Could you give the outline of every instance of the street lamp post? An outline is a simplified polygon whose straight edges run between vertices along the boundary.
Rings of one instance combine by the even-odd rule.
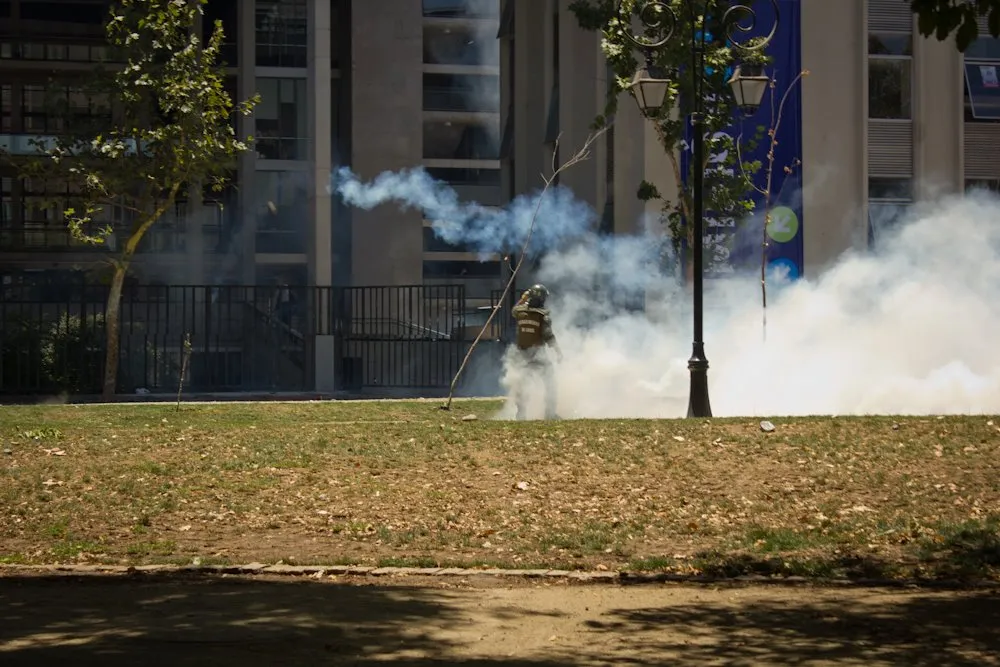
[[[735,33],[747,33],[755,29],[757,16],[752,6],[727,2],[720,5],[716,0],[638,0],[630,4],[618,0],[617,9],[619,21],[624,25],[631,25],[633,16],[637,16],[644,29],[641,35],[625,30],[625,37],[645,53],[645,63],[639,67],[630,85],[643,116],[655,116],[663,104],[670,81],[655,66],[655,51],[670,41],[679,22],[672,5],[678,4],[687,9],[690,30],[692,92],[691,106],[693,177],[692,227],[693,237],[693,333],[692,354],[688,362],[690,386],[687,417],[712,417],[707,374],[709,364],[705,353],[703,325],[704,168],[704,56],[709,27],[706,20],[713,8],[724,11],[720,23],[722,30],[720,36],[745,51],[760,51],[773,39],[778,27],[778,0],[769,0],[774,12],[774,20],[770,33],[755,40],[752,44],[734,39]],[[738,107],[749,116],[759,108],[770,80],[759,67],[737,67],[728,82]]]

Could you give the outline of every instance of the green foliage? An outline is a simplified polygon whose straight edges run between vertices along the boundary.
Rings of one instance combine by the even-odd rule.
[[[0,362],[3,385],[11,387],[22,386],[27,383],[70,393],[92,392],[99,382],[100,363],[103,356],[104,317],[98,313],[84,318],[63,313],[56,321],[46,322],[28,316],[10,315],[2,323],[4,334],[0,348]]]
[[[656,185],[648,181],[644,180],[640,183],[637,193],[637,198],[643,201],[648,201],[662,198]]]
[[[752,212],[755,204],[747,195],[754,190],[750,179],[762,167],[759,161],[740,162],[734,138],[728,133],[739,113],[727,82],[727,69],[741,61],[764,66],[770,59],[761,52],[727,45],[720,21],[728,4],[727,0],[668,0],[678,20],[672,38],[652,52],[653,62],[670,81],[663,107],[653,120],[661,143],[671,160],[679,195],[677,202],[664,201],[663,218],[669,229],[676,250],[685,234],[682,220],[690,218],[692,209],[691,170],[700,169],[705,171],[705,211],[722,224],[739,222]],[[576,0],[569,5],[582,29],[602,32],[602,48],[615,78],[605,110],[597,122],[605,122],[614,115],[621,92],[630,92],[629,85],[642,55],[625,35],[633,28],[616,15],[616,0]],[[682,173],[679,152],[684,149],[685,129],[696,83],[691,75],[693,33],[703,25],[706,5],[710,8],[707,24],[708,32],[716,37],[705,44],[702,119],[704,134],[705,162],[698,166],[689,161],[687,177]],[[642,183],[637,196],[644,200],[663,198],[652,184]],[[752,136],[738,139],[748,150],[762,138],[763,132],[757,127]],[[621,0],[622,9],[631,12],[641,3],[636,0]],[[719,248],[706,247],[709,261],[720,252]],[[657,32],[649,31],[647,37],[656,38]]]
[[[67,224],[75,239],[100,245],[113,231],[123,233],[119,261],[127,264],[146,231],[170,208],[183,188],[196,183],[221,188],[238,155],[250,147],[238,138],[231,123],[234,105],[224,87],[225,70],[217,63],[223,35],[220,21],[205,44],[195,34],[206,0],[119,0],[111,9],[105,31],[114,66],[98,68],[75,92],[77,97],[90,100],[91,106],[107,106],[103,113],[89,115],[85,122],[68,107],[53,106],[51,113],[64,116],[62,136],[34,143],[41,155],[21,163],[23,174],[46,183],[67,183],[75,205],[64,208]],[[250,113],[256,98],[234,106],[243,115]]]
[[[116,257],[108,257],[114,267],[106,311],[106,363],[102,393],[107,398],[116,392],[119,339],[119,303],[124,277],[145,233],[170,210],[186,188],[210,186],[220,191],[240,155],[250,146],[238,137],[232,123],[234,112],[249,115],[258,97],[234,105],[225,88],[225,68],[217,61],[224,36],[220,20],[205,43],[196,34],[206,0],[119,0],[112,6],[105,29],[113,66],[99,69],[75,91],[76,99],[96,100],[108,108],[85,123],[71,113],[73,104],[52,107],[54,114],[65,113],[61,136],[33,141],[39,155],[18,163],[22,174],[60,193],[49,205],[62,205],[68,227],[75,240],[99,245],[115,234]]]
[[[91,315],[84,318],[74,315],[64,314],[51,325],[41,343],[41,355],[43,372],[47,381],[50,385],[72,394],[84,391],[93,391],[103,355],[104,317],[100,314]]]
[[[995,38],[1000,36],[1000,0],[911,0],[910,5],[918,20],[918,30],[921,35],[927,37],[934,36],[937,40],[944,41],[954,35],[958,50],[963,53],[971,43],[979,37],[978,17],[987,17],[987,26],[989,35]]]

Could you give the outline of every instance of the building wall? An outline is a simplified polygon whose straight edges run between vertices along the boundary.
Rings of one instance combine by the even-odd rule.
[[[802,82],[803,223],[805,276],[815,276],[849,250],[877,246],[879,230],[892,223],[914,203],[961,191],[971,183],[993,187],[1000,176],[1000,157],[994,159],[985,149],[1000,140],[1000,124],[990,119],[970,119],[962,101],[965,85],[962,57],[951,42],[919,37],[907,4],[892,0],[803,0],[801,7],[802,67],[811,73]],[[584,127],[601,111],[607,78],[592,55],[600,47],[596,35],[581,31],[562,0],[550,0],[517,7],[514,35],[512,106],[529,117],[516,123],[512,182],[516,193],[538,186],[537,175],[552,155],[543,149],[561,129],[564,152],[581,143]],[[604,154],[566,173],[562,180],[601,213],[610,201],[612,228],[618,233],[637,231],[644,215],[656,219],[660,206],[636,201],[635,192],[643,178],[655,183],[669,199],[677,194],[669,157],[661,150],[650,127],[630,102],[620,105],[612,137],[598,141],[595,157],[611,145],[613,176],[608,180],[600,163],[608,158]],[[552,14],[558,4],[560,72],[552,70]],[[558,124],[547,123],[556,79],[558,83]],[[1000,64],[1000,45],[974,61]]]
[[[422,51],[423,23],[420,3],[409,0],[387,0],[377,3],[361,0],[353,0],[352,5],[352,75],[355,82],[351,102],[353,147],[351,161],[352,169],[365,181],[384,171],[394,171],[419,165],[422,160],[422,140],[420,119],[422,114]],[[372,210],[352,212],[354,284],[418,284],[421,279],[421,217],[419,212],[401,210],[394,206],[383,206]]]
[[[463,201],[496,207],[502,204],[505,179],[502,167],[505,123],[513,118],[509,111],[509,98],[501,89],[501,58],[510,55],[510,41],[499,39],[501,0],[434,0],[423,4],[421,69],[423,97],[418,127],[422,134],[422,148],[419,161],[431,176],[450,185]],[[503,270],[499,256],[480,257],[478,249],[462,244],[446,244],[434,236],[431,220],[422,220],[421,240],[405,249],[406,253],[416,253],[422,269],[416,280],[426,285],[463,284],[468,298],[483,302],[502,287]]]
[[[867,91],[864,53],[866,48],[864,0],[842,0],[838,2],[803,2],[801,7],[802,67],[811,73],[801,81],[802,106],[804,275],[814,275],[859,239],[864,239],[863,207],[867,183],[865,172],[865,122]]]
[[[365,180],[385,171],[422,165],[454,186],[462,197],[493,206],[542,186],[541,174],[550,172],[556,136],[563,161],[584,143],[594,117],[602,111],[609,82],[597,34],[581,31],[569,9],[570,0],[474,0],[449,2],[413,0],[211,0],[207,20],[224,20],[232,93],[241,99],[260,91],[264,98],[254,115],[239,121],[240,133],[257,139],[257,150],[241,158],[235,186],[217,202],[193,192],[171,218],[153,229],[142,265],[153,278],[175,282],[410,284],[468,282],[481,294],[501,285],[499,257],[483,264],[470,249],[437,245],[420,214],[388,205],[372,211],[347,210],[327,195],[330,170],[348,164]],[[1000,47],[983,40],[963,58],[950,43],[915,37],[913,16],[899,0],[802,0],[802,66],[812,72],[802,84],[805,274],[814,276],[848,249],[878,244],[879,231],[914,202],[1000,181],[1000,157],[994,156],[1000,129],[989,104],[974,118],[967,98],[964,63],[1000,65]],[[639,202],[634,195],[641,180],[652,180],[668,198],[676,195],[672,167],[649,125],[628,101],[620,106],[614,127],[593,145],[591,158],[563,174],[561,181],[594,207],[605,230],[636,232],[645,216],[658,217],[659,205]],[[44,21],[13,0],[9,16],[0,16],[0,66],[6,146],[39,129],[28,89],[55,73],[66,74],[91,68],[102,39],[100,28],[84,20]],[[96,253],[68,243],[62,225],[41,226],[20,203],[27,190],[7,174],[3,197],[11,202],[0,236],[0,265],[50,270],[96,263]]]

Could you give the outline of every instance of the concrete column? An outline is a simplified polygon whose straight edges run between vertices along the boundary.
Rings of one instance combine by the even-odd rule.
[[[804,274],[814,277],[856,243],[862,244],[867,237],[864,210],[867,194],[867,49],[866,4],[863,0],[839,0],[835,2],[803,2],[801,6],[801,41],[802,67],[811,73],[801,81],[802,110],[803,174],[804,183],[803,200]]]
[[[329,0],[309,0],[308,37],[308,72],[307,77],[308,121],[310,129],[310,211],[312,215],[310,230],[310,246],[308,250],[308,268],[310,285],[329,286],[332,282],[332,260],[331,231],[332,209],[329,188],[331,174],[333,133],[331,103],[332,95],[330,5]]]
[[[641,114],[635,101],[629,94],[622,92],[615,120],[615,171],[614,175],[615,233],[641,233],[646,217],[655,222],[659,217],[664,204],[662,200],[643,202],[637,198],[638,186],[644,180],[653,183],[666,201],[676,202],[679,191],[674,170],[668,153],[659,140],[654,125]],[[668,230],[664,227],[658,230],[665,234]]]
[[[307,89],[310,150],[310,183],[309,206],[311,221],[308,254],[308,274],[310,286],[317,287],[317,297],[312,301],[315,320],[310,327],[314,336],[311,358],[313,366],[314,387],[317,392],[331,392],[335,387],[335,349],[333,331],[324,326],[329,320],[330,294],[323,289],[332,286],[332,200],[328,190],[331,172],[333,135],[331,103],[332,94],[331,77],[331,9],[329,0],[308,0],[308,70]]]
[[[206,264],[204,234],[204,226],[210,213],[203,205],[203,192],[199,183],[188,188],[185,222],[186,256],[187,254],[185,282],[196,285],[205,284],[206,280],[205,262]]]
[[[383,172],[419,166],[423,159],[422,131],[423,99],[423,26],[422,3],[411,0],[352,0],[351,68],[353,85],[351,105],[352,144],[352,167],[361,179],[368,180]],[[422,217],[419,212],[404,211],[391,204],[370,211],[352,210],[354,285],[418,284],[422,283],[422,253],[413,250],[422,247]]]
[[[515,137],[513,147],[515,159],[515,191],[522,194],[542,186],[540,173],[549,173],[549,151],[544,147],[545,129],[548,112],[548,102],[552,83],[549,75],[539,76],[540,63],[549,63],[550,35],[546,28],[551,22],[548,2],[523,3],[517,5],[514,18],[515,50],[514,102],[516,109]]]
[[[240,218],[239,231],[232,244],[232,250],[240,252],[242,259],[239,274],[244,284],[254,284],[256,280],[255,240],[257,224],[257,200],[254,184],[256,168],[256,152],[252,149],[241,155],[238,164],[238,209]],[[255,1],[245,0],[238,5],[238,64],[237,87],[239,100],[245,100],[256,94],[255,66]],[[254,134],[254,114],[239,117],[237,130],[244,140]]]
[[[963,98],[964,75],[961,56],[952,39],[940,42],[934,38],[922,38],[914,29],[914,62],[913,66],[915,111],[913,123],[914,131],[914,174],[916,178],[916,197],[922,201],[964,190],[964,180],[961,167],[962,125],[964,119],[963,106],[955,101]]]
[[[576,17],[570,9],[571,0],[557,0],[559,5],[560,61],[561,65],[560,88],[560,162],[565,162],[581,149],[592,131],[591,127],[595,118],[603,111],[606,98],[606,63],[600,47],[601,33],[594,31],[586,31],[579,27]],[[591,157],[564,172],[560,182],[573,190],[577,198],[588,203],[600,218],[606,198],[606,140],[602,136],[591,146]]]

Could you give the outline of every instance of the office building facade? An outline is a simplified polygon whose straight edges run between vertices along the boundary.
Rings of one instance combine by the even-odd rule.
[[[463,198],[494,206],[541,185],[541,174],[549,170],[557,135],[564,154],[583,144],[595,116],[602,111],[609,84],[597,34],[580,30],[566,0],[382,0],[377,3],[342,0],[211,0],[203,25],[224,22],[231,92],[241,99],[260,92],[261,102],[252,117],[240,119],[240,132],[256,137],[255,150],[242,158],[231,189],[207,201],[193,192],[149,236],[139,270],[162,282],[269,284],[277,280],[303,284],[393,285],[463,281],[482,293],[496,286],[502,274],[499,258],[483,258],[437,239],[420,213],[387,206],[370,211],[346,210],[328,192],[331,175],[338,166],[349,166],[364,180],[384,171],[424,165],[433,176],[453,185]],[[950,43],[918,37],[907,3],[896,0],[802,1],[799,5],[800,66],[812,73],[801,84],[801,113],[792,120],[801,136],[803,171],[802,227],[805,274],[819,270],[846,249],[877,242],[878,230],[909,204],[1000,179],[994,77],[1000,58],[997,40],[980,38],[963,57]],[[44,84],[50,75],[75,74],[104,58],[101,27],[106,2],[9,0],[0,3],[3,147],[16,153],[29,136],[54,131],[44,109]],[[630,104],[622,104],[614,128],[594,144],[591,159],[566,172],[560,181],[593,207],[604,229],[627,234],[657,206],[636,200],[636,185],[646,177],[670,197],[675,188],[672,171],[648,124]],[[30,186],[8,173],[3,174],[0,264],[4,271],[65,270],[93,263],[102,250],[76,246],[54,212],[39,210]]]
[[[492,206],[501,206],[500,131],[499,0],[382,0],[373,3],[334,0],[210,0],[201,29],[205,35],[221,19],[226,35],[223,57],[228,69],[227,87],[236,100],[261,94],[252,116],[237,119],[239,132],[255,138],[254,150],[242,156],[230,188],[220,195],[191,192],[149,234],[135,263],[136,279],[167,284],[243,284],[380,285],[465,283],[473,293],[486,295],[499,284],[499,258],[485,258],[437,240],[419,213],[388,206],[370,211],[346,210],[330,193],[331,176],[338,167],[348,166],[365,180],[385,171],[423,165],[434,176],[452,185],[464,199]],[[0,3],[2,121],[2,147],[12,153],[29,151],[28,138],[58,131],[46,114],[45,87],[50,77],[71,79],[106,58],[102,27],[108,2],[11,0]],[[0,272],[7,276],[57,276],[99,264],[109,247],[87,247],[72,240],[57,212],[40,207],[38,194],[9,168],[3,175],[3,218],[0,222]]]

